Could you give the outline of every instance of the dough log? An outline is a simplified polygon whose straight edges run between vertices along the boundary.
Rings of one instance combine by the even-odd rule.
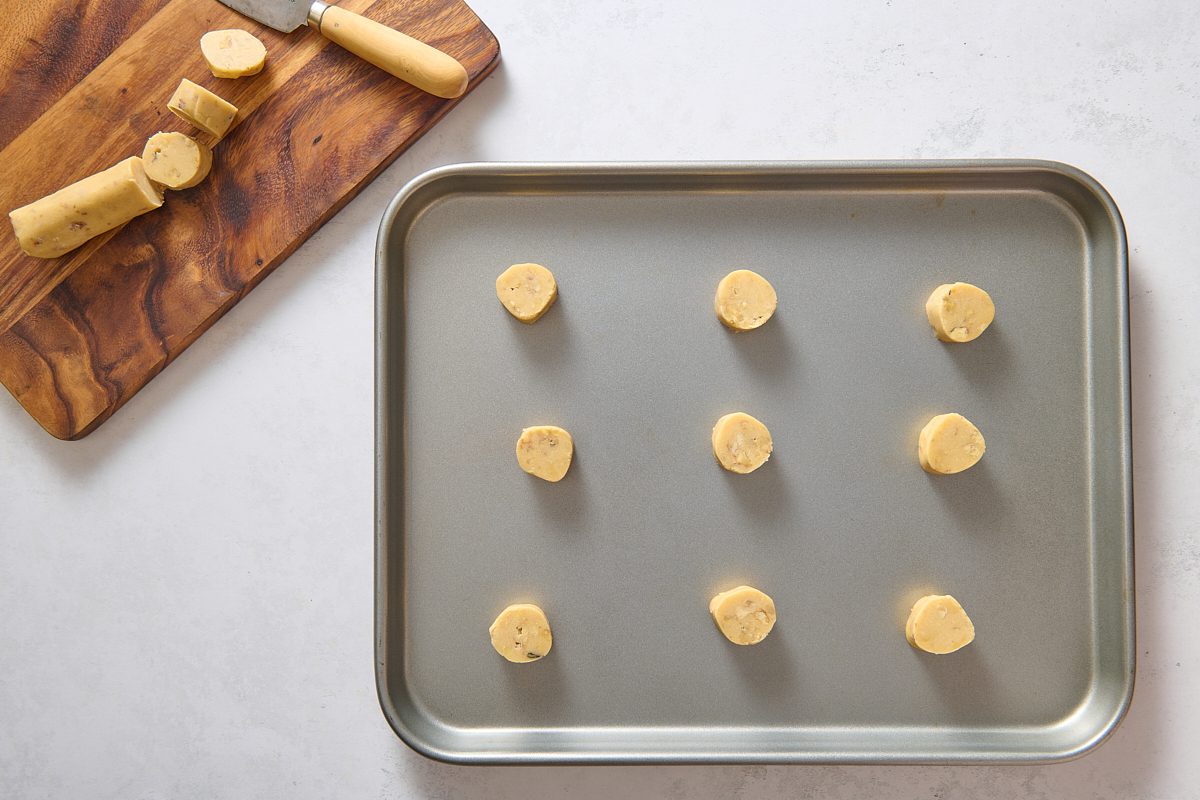
[[[34,257],[55,258],[74,249],[93,237],[113,229],[144,213],[160,207],[163,201],[162,191],[148,178],[141,159],[133,156],[99,173],[83,179],[39,200],[10,212],[9,216],[22,251]]]

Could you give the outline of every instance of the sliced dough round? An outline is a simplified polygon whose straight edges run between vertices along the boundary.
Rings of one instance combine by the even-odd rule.
[[[769,320],[777,308],[777,294],[772,285],[760,275],[750,270],[740,269],[729,273],[718,284],[715,299],[715,311],[722,323],[736,331],[748,331],[759,327]]]
[[[770,633],[777,619],[775,606],[772,599],[760,590],[746,585],[742,585],[718,594],[711,599],[709,609],[719,630],[732,643],[740,645],[750,645],[759,643]]]
[[[511,265],[496,279],[496,293],[501,303],[515,318],[524,323],[531,324],[535,322],[551,307],[558,294],[556,281],[551,271],[542,265],[531,263],[524,263]]]
[[[712,431],[712,444],[714,455],[722,467],[729,471],[741,474],[746,474],[755,471],[769,459],[773,449],[772,438],[766,426],[759,420],[743,412],[736,412],[722,416],[716,423]]]
[[[926,304],[927,317],[938,339],[945,342],[969,342],[982,334],[995,318],[995,307],[987,291],[968,283],[958,282],[937,287],[929,297]]]
[[[535,426],[523,429],[516,445],[516,454],[519,465],[525,472],[550,482],[560,481],[568,471],[573,457],[573,439],[565,429],[555,426]]]
[[[177,190],[189,188],[198,184],[209,174],[212,164],[212,152],[210,148],[179,132],[159,132],[149,138],[143,150],[142,159],[147,176],[152,180],[170,189]]]
[[[228,131],[236,118],[238,111],[237,107],[202,86],[183,78],[167,105],[169,111],[203,131],[211,137],[214,144],[220,141]]]
[[[985,441],[977,427],[959,413],[950,413],[934,416],[924,427],[919,435],[918,455],[921,466],[929,473],[946,475],[961,472],[975,465],[983,456],[986,448]]]
[[[257,38],[245,30],[237,29],[227,29],[207,32],[201,37],[200,44],[202,53],[213,75],[219,78],[234,78],[258,74],[263,69],[267,53],[265,45]]]
[[[515,604],[507,607],[500,613],[489,629],[492,645],[497,652],[507,660],[514,663],[526,663],[537,660],[548,654],[552,646],[552,634],[546,615],[539,606],[531,604]]]
[[[973,624],[959,602],[951,595],[928,595],[915,602],[907,621],[905,632],[908,642],[915,648],[934,654],[947,654],[962,648],[973,641],[975,633]]]

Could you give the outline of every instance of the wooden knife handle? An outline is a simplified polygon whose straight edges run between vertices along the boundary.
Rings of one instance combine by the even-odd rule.
[[[462,95],[468,83],[468,75],[462,64],[448,54],[393,29],[355,13],[332,5],[320,8],[324,3],[314,3],[314,13],[310,15],[310,24],[328,39],[387,72],[427,92],[443,98],[454,98]]]

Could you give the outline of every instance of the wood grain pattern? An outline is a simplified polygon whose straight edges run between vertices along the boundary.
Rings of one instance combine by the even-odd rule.
[[[4,24],[0,29],[0,125],[0,148],[7,146],[10,141],[105,58],[123,41],[157,12],[169,0],[105,0],[104,4],[90,0],[39,0],[35,2],[7,2],[2,4]]]
[[[304,29],[286,36],[252,23],[212,0],[168,0],[79,83],[72,86],[5,146],[0,163],[25,166],[0,180],[0,200],[31,199],[140,150],[146,137],[158,130],[187,130],[164,106],[180,77],[187,77],[218,92],[241,108],[236,127],[216,149],[213,174],[197,188],[168,195],[165,207],[136,219],[106,240],[55,261],[0,258],[0,310],[23,304],[32,296],[28,288],[8,289],[8,276],[32,269],[58,271],[57,276],[36,275],[43,292],[0,338],[0,380],[40,424],[56,438],[78,439],[96,428],[231,307],[409,145],[458,102],[421,93]],[[341,5],[403,30],[455,56],[468,68],[472,88],[496,66],[497,41],[467,6],[457,0],[345,0]],[[196,43],[205,30],[237,26],[252,31],[269,47],[268,66],[259,77],[235,80],[214,79],[208,72]],[[129,0],[99,4],[116,17],[137,5]],[[46,140],[62,145],[47,156]]]

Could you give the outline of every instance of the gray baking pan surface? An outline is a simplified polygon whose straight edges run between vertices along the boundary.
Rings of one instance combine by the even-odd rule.
[[[786,163],[782,164],[458,165],[428,172],[402,190],[383,219],[378,248],[377,475],[377,681],[385,716],[406,743],[432,757],[464,763],[714,762],[1043,762],[1079,756],[1101,742],[1120,720],[1132,694],[1134,659],[1126,250],[1121,216],[1105,191],[1083,172],[1048,161]],[[957,279],[983,286],[997,303],[996,323],[979,339],[963,346],[939,343],[925,320],[923,302],[936,285]],[[933,414],[960,411],[983,430],[988,453],[975,468],[955,476],[928,476],[916,462],[917,432]],[[974,644],[944,657],[916,652],[906,642],[902,626],[912,601],[929,592],[954,594],[978,629]],[[744,582],[765,590],[778,606],[778,624],[761,645],[738,648],[719,635],[706,609],[711,595]],[[721,276],[742,266],[762,273],[778,289],[779,312],[758,331],[734,335],[714,317],[713,294]],[[766,466],[746,477],[724,472],[712,457],[709,434],[717,417],[739,409],[768,424],[776,449]],[[554,627],[554,650],[540,662],[513,666],[491,650],[487,626],[514,601],[540,604]],[[561,297],[537,324],[521,325],[497,302],[493,281],[507,265],[540,262],[556,274]],[[522,427],[559,424],[574,435],[577,457],[562,483],[548,484],[520,471],[513,450]]]

